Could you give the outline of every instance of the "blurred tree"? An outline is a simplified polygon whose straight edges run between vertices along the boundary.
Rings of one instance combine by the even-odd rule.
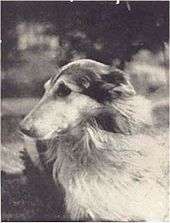
[[[87,57],[99,60],[110,64],[114,58],[120,58],[121,61],[128,60],[139,48],[148,48],[154,51],[161,47],[162,42],[168,41],[168,2],[155,2],[130,2],[130,11],[125,2],[120,2],[119,6],[112,2],[29,2],[2,2],[2,35],[3,43],[2,47],[3,61],[2,65],[4,65],[12,51],[16,49],[16,43],[17,39],[16,30],[16,24],[22,22],[52,24],[50,28],[46,29],[47,34],[52,36],[56,35],[60,37],[60,43],[63,48],[67,41],[69,46],[69,51],[73,51],[81,54],[83,52]],[[67,52],[69,57],[63,60],[70,60],[72,53]]]
[[[60,66],[68,62],[78,58],[91,58],[109,64],[113,64],[124,69],[125,63],[130,60],[133,55],[137,53],[140,49],[147,49],[153,52],[161,51],[165,44],[169,39],[169,1],[139,1],[121,2],[117,5],[113,2],[108,1],[102,2],[83,2],[39,1],[2,1],[2,68],[5,72],[7,79],[11,76],[9,69],[23,66],[32,67],[37,66],[37,71],[33,70],[31,83],[33,83],[36,76],[40,76],[44,81],[45,73],[41,68],[43,61],[47,61],[56,66]],[[21,80],[24,75],[16,69],[14,76]],[[54,70],[51,68],[46,76]],[[29,70],[28,75],[32,75]],[[38,73],[35,77],[34,73]]]

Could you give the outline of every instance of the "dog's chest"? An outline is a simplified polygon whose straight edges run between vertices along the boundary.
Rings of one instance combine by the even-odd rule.
[[[72,214],[72,219],[79,219],[84,215],[90,215],[95,220],[100,220],[104,219],[107,220],[124,221],[136,219],[142,220],[157,219],[163,219],[163,215],[166,211],[166,198],[167,196],[165,187],[160,185],[158,181],[162,176],[160,165],[156,153],[157,149],[152,151],[152,155],[148,155],[145,144],[142,146],[145,148],[142,153],[135,152],[136,144],[135,145],[135,149],[127,153],[123,152],[118,155],[115,160],[115,152],[111,158],[112,162],[108,163],[110,159],[106,160],[102,159],[99,161],[103,161],[103,166],[95,159],[95,165],[90,167],[88,166],[84,167],[75,162],[70,160],[66,154],[61,151],[58,155],[56,162],[56,171],[58,174],[58,179],[64,188],[66,197],[65,200],[68,212]],[[114,165],[119,159],[120,163],[119,168]],[[129,142],[132,147],[134,145]],[[159,159],[163,159],[159,155]],[[162,199],[162,203],[158,202]],[[121,168],[125,165],[125,168]]]
[[[69,183],[66,189],[66,200],[67,206],[74,207],[83,207],[88,213],[93,218],[99,220],[99,219],[112,220],[129,220],[137,217],[143,219],[147,216],[148,217],[155,217],[154,214],[157,215],[164,213],[164,210],[166,202],[165,197],[166,199],[165,190],[159,185],[151,180],[147,182],[141,182],[132,180],[130,177],[117,175],[111,176],[111,172],[101,176],[88,176],[84,174],[77,176],[73,181]],[[159,204],[160,196],[163,201],[164,199],[164,204]],[[152,212],[147,207],[153,208]]]
[[[71,214],[75,213],[72,219],[79,219],[83,215],[90,216],[95,220],[114,220],[119,221],[126,220],[130,220],[137,217],[145,220],[146,216],[154,217],[154,214],[159,216],[161,213],[165,213],[164,208],[165,200],[164,204],[159,204],[160,196],[163,201],[166,196],[165,190],[153,179],[149,179],[149,175],[147,179],[132,178],[132,175],[125,171],[121,172],[115,170],[115,168],[105,168],[86,170],[88,169],[78,169],[77,167],[65,160],[60,170],[58,175],[59,181],[64,187],[66,196],[65,200],[67,209]],[[152,211],[146,207],[149,206],[152,208]],[[128,216],[125,215],[126,212]]]

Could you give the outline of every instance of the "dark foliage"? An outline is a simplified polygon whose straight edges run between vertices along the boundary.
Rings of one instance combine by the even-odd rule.
[[[88,58],[99,60],[105,63],[111,63],[113,58],[119,58],[121,61],[120,67],[124,62],[130,59],[132,55],[142,48],[146,48],[153,51],[157,51],[163,46],[162,43],[168,41],[168,29],[169,25],[168,18],[168,6],[169,2],[164,1],[136,2],[130,2],[130,11],[128,10],[126,2],[122,2],[118,5],[113,2],[38,2],[26,2],[22,2],[2,2],[2,38],[3,42],[2,47],[2,64],[4,68],[10,65],[15,64],[20,53],[16,49],[16,45],[17,37],[15,31],[16,24],[24,21],[31,22],[49,23],[53,25],[46,31],[50,35],[59,35],[61,44],[64,48],[66,41],[69,46],[69,50],[64,61],[60,61],[61,64],[69,61],[72,56],[72,50],[85,53]],[[102,50],[94,47],[96,43],[102,44]],[[12,54],[17,55],[12,58]],[[79,30],[79,34],[75,32]],[[80,35],[81,31],[84,35]]]

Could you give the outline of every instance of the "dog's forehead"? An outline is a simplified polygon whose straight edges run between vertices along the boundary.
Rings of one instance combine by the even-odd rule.
[[[64,70],[62,70],[60,77],[62,78],[66,78],[68,80],[77,82],[78,81],[83,78],[85,79],[89,79],[87,80],[92,81],[98,78],[100,78],[99,74],[93,70],[85,67],[81,67],[78,65],[73,66],[68,67]]]
[[[68,81],[73,83],[79,84],[79,81],[81,81],[81,79],[85,79],[89,81],[93,81],[96,79],[100,79],[101,77],[101,75],[108,74],[110,67],[110,66],[93,60],[87,59],[82,59],[71,62],[66,65],[65,65],[59,69],[55,75],[51,78],[51,83],[54,84],[59,81],[64,79],[64,81]]]
[[[81,59],[83,60],[78,60],[74,62],[72,62],[62,67],[60,74],[61,78],[63,76],[67,77],[67,78],[75,80],[75,81],[80,79],[81,78],[86,78],[90,80],[94,80],[94,79],[102,77],[99,75],[103,74],[107,74],[109,69],[109,66],[96,61],[85,59]]]

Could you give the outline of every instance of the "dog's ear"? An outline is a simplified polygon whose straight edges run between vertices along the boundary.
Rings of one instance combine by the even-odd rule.
[[[94,81],[89,85],[89,87],[87,83],[85,88],[84,93],[88,95],[93,98],[102,103],[104,103],[108,101],[112,101],[117,98],[129,97],[135,95],[135,91],[131,83],[130,83],[128,74],[118,69],[109,69],[107,73],[103,74],[99,74],[100,76],[101,77]]]
[[[118,69],[110,69],[109,73],[101,76],[103,83],[103,89],[104,87],[106,92],[108,90],[111,95],[112,93],[112,98],[114,98],[118,96],[122,96],[127,97],[135,95],[136,93],[131,83],[130,84],[129,76],[128,74]]]

